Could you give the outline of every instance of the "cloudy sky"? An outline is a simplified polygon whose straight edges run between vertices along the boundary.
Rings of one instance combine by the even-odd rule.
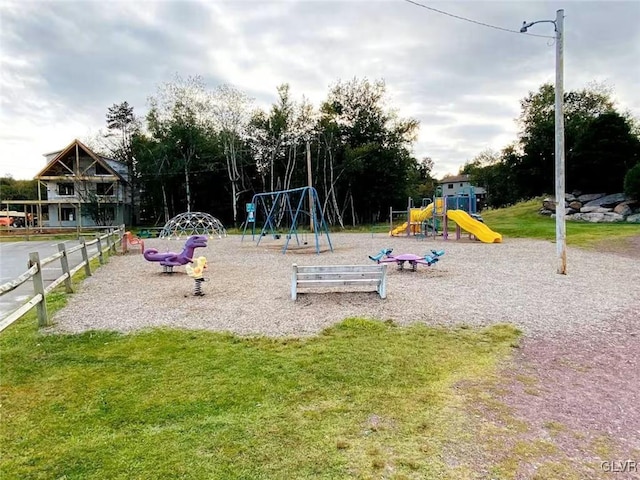
[[[295,98],[306,95],[317,107],[337,79],[365,78],[386,80],[390,102],[402,116],[417,118],[422,126],[413,154],[435,159],[435,174],[456,173],[459,167],[485,149],[500,149],[516,139],[520,99],[545,82],[555,81],[555,48],[553,39],[510,33],[455,19],[401,0],[191,1],[56,1],[0,1],[0,175],[10,174],[16,179],[31,178],[45,165],[42,154],[60,149],[76,138],[87,139],[103,128],[107,107],[127,100],[141,117],[147,110],[147,98],[155,93],[158,85],[171,80],[177,72],[183,77],[201,75],[210,88],[228,82],[250,94],[259,106],[268,107],[276,98],[276,86],[287,81]],[[555,19],[557,8],[565,9],[565,89],[578,89],[593,81],[605,82],[614,89],[619,108],[640,117],[640,1],[513,1],[509,2],[463,1],[434,2],[415,0],[423,5],[496,26],[518,31],[523,21]],[[553,36],[553,24],[543,23],[530,28],[530,33]]]

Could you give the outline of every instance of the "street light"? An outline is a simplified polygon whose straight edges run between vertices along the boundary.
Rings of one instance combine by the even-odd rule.
[[[523,33],[527,32],[528,28],[538,23],[553,23],[555,28],[556,52],[555,109],[555,190],[556,234],[556,248],[558,260],[557,273],[566,275],[566,235],[565,212],[565,160],[564,137],[563,94],[563,29],[564,9],[557,10],[556,20],[546,20],[531,22],[524,22],[519,32]]]

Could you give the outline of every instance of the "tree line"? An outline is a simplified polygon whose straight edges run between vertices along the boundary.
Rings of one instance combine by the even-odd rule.
[[[640,176],[640,138],[637,120],[628,113],[620,113],[615,107],[611,92],[601,85],[564,93],[565,144],[565,183],[567,192],[596,193],[616,193],[624,191],[640,200],[640,185],[636,179]],[[487,190],[487,203],[493,207],[501,207],[544,194],[550,194],[555,191],[555,94],[553,84],[543,84],[537,92],[531,92],[521,102],[521,114],[518,120],[520,128],[519,139],[499,152],[484,151],[463,166],[461,173],[470,174],[471,181]]]
[[[382,80],[355,79],[337,82],[317,109],[304,97],[294,100],[288,84],[277,86],[277,99],[268,110],[257,108],[246,94],[230,85],[222,85],[210,91],[199,77],[178,78],[160,86],[149,100],[150,109],[143,122],[135,117],[129,103],[115,104],[107,111],[107,124],[111,141],[110,156],[126,161],[140,197],[139,221],[146,223],[162,223],[176,214],[187,211],[206,211],[229,225],[239,225],[245,218],[244,205],[257,193],[291,189],[308,185],[307,155],[310,154],[312,184],[318,191],[325,217],[330,224],[342,226],[385,221],[390,205],[405,204],[409,196],[418,197],[432,194],[434,183],[431,173],[433,165],[430,159],[417,160],[411,152],[419,126],[417,120],[400,118],[394,110],[386,107],[386,87]]]
[[[434,194],[436,182],[432,175],[433,161],[428,157],[417,159],[411,154],[420,124],[414,119],[400,117],[389,105],[383,80],[354,79],[333,84],[318,108],[303,97],[295,100],[287,83],[276,87],[277,99],[268,109],[256,108],[252,99],[232,85],[222,85],[210,90],[199,77],[177,78],[159,86],[149,100],[149,109],[144,118],[138,118],[127,101],[108,107],[105,130],[98,142],[88,142],[99,153],[127,163],[135,205],[135,224],[164,224],[169,218],[186,211],[208,211],[227,225],[240,225],[245,219],[244,205],[257,193],[307,186],[307,156],[310,152],[312,184],[318,191],[327,222],[342,226],[387,221],[389,207],[405,205],[409,196],[418,201]],[[608,89],[597,85],[565,93],[566,191],[613,193],[624,189],[640,197],[640,140],[638,122],[628,113],[619,113]],[[518,138],[500,152],[484,151],[466,163],[458,173],[470,174],[473,185],[486,188],[488,205],[498,208],[554,191],[554,88],[546,83],[522,99]],[[3,200],[37,198],[35,185],[7,178],[0,180]]]

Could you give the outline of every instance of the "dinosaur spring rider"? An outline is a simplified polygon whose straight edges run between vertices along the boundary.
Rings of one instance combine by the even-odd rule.
[[[188,238],[185,244],[184,250],[180,253],[168,252],[160,253],[155,249],[146,249],[143,254],[146,260],[152,262],[159,262],[163,267],[163,273],[173,273],[173,267],[185,265],[192,262],[195,248],[207,247],[207,237],[203,235],[196,235]]]
[[[195,267],[188,265],[185,266],[186,273],[193,278],[195,282],[194,287],[194,296],[202,296],[206,295],[202,291],[202,283],[207,280],[204,278],[204,272],[207,267],[207,259],[203,256],[201,256],[194,260]]]
[[[427,254],[423,256],[419,256],[414,254],[408,254],[392,255],[393,249],[389,248],[381,250],[376,256],[369,256],[370,259],[379,263],[396,263],[399,270],[403,270],[405,262],[408,262],[411,267],[411,271],[417,271],[417,265],[420,264],[431,266],[439,261],[440,257],[445,254],[444,250],[431,250],[431,254]]]

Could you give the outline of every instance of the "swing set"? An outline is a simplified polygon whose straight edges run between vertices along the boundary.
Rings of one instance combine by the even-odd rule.
[[[333,252],[332,244],[317,192],[314,187],[303,187],[294,189],[257,194],[253,196],[251,203],[247,204],[247,219],[244,224],[242,242],[249,227],[253,241],[257,240],[256,247],[268,233],[275,239],[281,238],[282,224],[284,223],[289,225],[288,231],[285,235],[285,241],[281,253],[285,254],[291,240],[295,239],[297,247],[301,246],[300,236],[302,236],[302,248],[307,245],[306,232],[298,233],[298,226],[305,223],[309,222],[310,229],[315,239],[315,249],[317,254],[321,253],[320,248],[321,239],[324,233],[330,251]],[[256,234],[256,218],[259,213],[266,219],[259,234]]]

